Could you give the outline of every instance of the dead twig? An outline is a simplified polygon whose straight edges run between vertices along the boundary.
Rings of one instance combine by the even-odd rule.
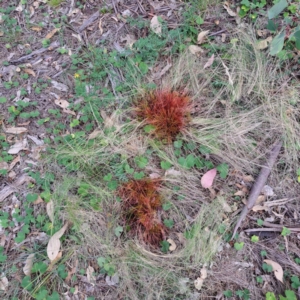
[[[91,25],[94,21],[98,19],[100,15],[100,12],[98,11],[92,15],[86,20],[84,22],[77,30],[78,33],[80,33],[86,28]]]
[[[273,166],[279,154],[280,150],[282,146],[282,141],[278,141],[275,145],[271,152],[269,159],[267,161],[265,166],[263,166],[258,176],[258,177],[251,190],[247,203],[242,211],[240,216],[234,229],[233,234],[231,239],[233,239],[238,229],[250,210],[251,210],[255,203],[262,189],[265,184]]]
[[[281,226],[281,228],[274,227],[266,228],[258,228],[246,229],[245,231],[246,233],[255,232],[282,232],[282,230],[284,226]],[[300,228],[285,227],[291,231],[291,233],[296,233],[300,232]]]
[[[58,47],[59,47],[60,43],[58,41],[54,41],[53,44],[52,42],[48,48],[42,48],[34,51],[28,55],[23,56],[16,60],[10,61],[9,62],[13,64],[20,63],[30,59],[34,56],[37,55],[39,55],[47,51],[49,51],[53,50]]]

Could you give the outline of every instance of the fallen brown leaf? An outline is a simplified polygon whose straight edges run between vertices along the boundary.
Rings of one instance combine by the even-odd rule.
[[[208,60],[204,66],[203,69],[205,69],[209,67],[213,64],[214,60],[214,54],[212,54],[212,55]]]
[[[224,3],[223,7],[227,10],[228,14],[233,17],[237,16],[236,12],[235,12],[229,7],[229,3],[227,1],[225,2]]]
[[[92,266],[88,266],[87,270],[86,268],[87,279],[89,283],[94,284],[95,284],[96,279],[94,275],[93,276],[94,270],[94,268]]]
[[[256,45],[255,46],[256,49],[261,50],[268,48],[269,45],[273,38],[271,37],[273,36],[269,36],[269,37],[263,40],[258,41]]]
[[[47,248],[47,253],[48,257],[50,260],[51,261],[55,260],[59,252],[61,243],[60,240],[61,236],[62,237],[68,226],[68,222],[66,222],[64,226],[51,237],[48,243]]]
[[[151,30],[159,36],[161,36],[162,28],[162,26],[160,22],[159,21],[157,16],[155,16],[151,19],[150,24],[150,26]]]
[[[23,150],[28,150],[27,147],[27,140],[26,138],[24,139],[23,140],[16,143],[12,146],[11,147],[8,151],[9,154],[16,154]]]
[[[56,28],[54,29],[45,36],[45,39],[51,39],[54,35],[54,34],[60,30],[60,28]]]
[[[54,204],[52,200],[49,200],[51,201],[47,203],[46,208],[47,214],[49,218],[52,223],[54,222]]]
[[[3,130],[7,133],[14,134],[20,134],[24,133],[28,131],[28,129],[24,127],[12,127],[8,128],[6,128]]]
[[[28,74],[34,76],[32,77],[36,77],[36,73],[31,69],[26,68],[22,70],[24,71],[24,72]]]
[[[281,266],[281,265],[276,262],[271,260],[265,259],[264,262],[269,265],[272,266],[275,277],[282,283],[283,283],[283,270]]]
[[[30,276],[32,267],[33,266],[33,262],[35,255],[35,253],[33,253],[29,255],[25,261],[25,266],[23,267],[23,271],[26,276]]]
[[[70,105],[68,101],[60,99],[57,99],[54,101],[56,105],[61,106],[59,107],[66,109],[64,108],[68,108],[69,104]]]
[[[167,239],[167,242],[170,244],[169,249],[171,251],[175,251],[177,247],[175,243],[172,239],[168,238],[170,239]]]
[[[1,277],[0,282],[0,290],[6,291],[8,287],[9,283],[7,277],[3,276],[5,277]]]
[[[199,53],[203,53],[204,51],[201,47],[194,45],[190,45],[188,49],[189,49],[189,50],[192,54],[197,55]]]
[[[197,40],[197,44],[201,44],[203,43],[205,38],[209,32],[209,30],[205,30],[207,31],[203,31],[198,34]]]
[[[15,165],[19,162],[20,162],[20,156],[18,155],[17,157],[13,159],[14,160],[10,163],[9,168],[9,170],[12,170]]]
[[[57,255],[55,259],[53,260],[52,260],[47,269],[47,271],[51,271],[56,263],[61,259],[62,255],[62,251],[60,251]]]
[[[38,26],[34,26],[30,28],[32,29],[31,30],[38,32],[42,31],[43,28]]]
[[[206,172],[201,178],[201,186],[204,188],[210,188],[212,185],[215,177],[217,173],[217,171],[215,167],[214,169],[212,169]]]
[[[255,205],[254,207],[253,205],[252,211],[254,211],[255,212],[265,210],[263,211],[268,211],[268,208],[264,206],[259,205]]]
[[[39,196],[38,195],[38,199],[33,202],[34,205],[41,204],[39,203],[44,203],[43,199]]]
[[[244,196],[245,194],[245,192],[241,190],[239,191],[238,191],[233,195],[236,196]]]
[[[8,173],[8,177],[10,181],[14,180],[16,176],[16,174],[13,170]]]

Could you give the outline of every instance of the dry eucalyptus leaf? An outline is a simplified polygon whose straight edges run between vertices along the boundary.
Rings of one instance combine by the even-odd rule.
[[[205,279],[203,279],[199,277],[194,281],[194,285],[197,290],[201,290],[204,280]]]
[[[278,264],[278,263],[271,260],[265,259],[267,260],[264,260],[265,263],[272,266],[275,277],[281,282],[283,283],[283,270],[280,264]]]
[[[44,145],[44,141],[41,140],[34,136],[28,135],[26,136],[31,139],[37,146],[41,146]]]
[[[214,60],[214,53],[208,60],[204,66],[203,69],[205,69],[209,67],[213,64]]]
[[[189,48],[188,48],[191,53],[195,55],[199,53],[203,53],[204,51],[201,47],[194,45],[190,45]]]
[[[11,128],[6,128],[3,130],[7,133],[12,134],[20,134],[24,133],[28,131],[28,129],[24,127],[9,127]]]
[[[252,211],[254,211],[255,212],[265,210],[263,211],[268,211],[268,208],[264,206],[258,205],[254,205],[252,209]]]
[[[73,111],[69,109],[63,109],[63,112],[69,114],[76,116],[76,113]]]
[[[61,250],[53,261],[52,260],[47,269],[47,271],[51,271],[57,262],[61,259],[62,255],[62,251]]]
[[[24,11],[23,10],[22,4],[21,0],[19,4],[15,9],[15,11],[20,12]]]
[[[170,239],[167,239],[167,242],[170,244],[169,249],[171,251],[175,251],[177,247],[175,243],[172,239],[168,238]]]
[[[87,277],[87,281],[92,284],[94,284],[96,280],[95,276],[93,275],[94,271],[94,268],[92,266],[88,266],[88,268],[86,270]]]
[[[12,170],[17,163],[20,162],[20,155],[17,156],[17,157],[13,159],[14,160],[10,163],[9,167],[9,170]]]
[[[154,33],[155,33],[159,36],[161,36],[162,28],[161,23],[159,21],[157,16],[155,16],[151,19],[150,26],[150,27]]]
[[[35,11],[33,7],[34,6],[30,6],[29,8],[30,12],[29,18],[30,18],[34,15]]]
[[[166,169],[165,176],[176,176],[174,177],[179,176],[181,175],[181,172],[174,169],[175,168],[171,168],[167,170]]]
[[[3,276],[5,277],[1,277],[0,282],[0,290],[6,291],[9,283],[7,277]]]
[[[25,262],[25,266],[23,267],[23,271],[26,276],[30,276],[32,267],[33,266],[33,262],[35,255],[33,252],[32,254],[30,254],[27,258]]]
[[[54,34],[60,30],[60,28],[56,28],[54,29],[45,36],[45,39],[51,39],[54,35]]]
[[[32,203],[35,205],[42,203],[44,203],[43,199],[39,196],[38,196],[37,200],[36,200]]]
[[[32,77],[36,77],[36,74],[32,69],[26,68],[22,70],[24,71],[24,72],[28,74],[34,76]]]
[[[197,44],[201,44],[203,43],[205,38],[209,32],[209,30],[205,30],[207,31],[203,31],[198,34],[197,40]]]
[[[256,199],[255,205],[258,205],[265,201],[266,197],[265,195],[261,195],[257,197],[259,198]]]
[[[18,142],[12,146],[11,147],[8,151],[9,154],[16,154],[23,150],[28,150],[27,147],[27,140],[26,138],[24,139],[23,140]]]
[[[56,105],[60,106],[60,107],[65,109],[66,108],[69,106],[69,102],[65,100],[59,99],[57,99],[54,101]]]
[[[210,188],[212,185],[215,177],[217,173],[217,171],[215,167],[214,169],[212,169],[208,171],[202,176],[201,181],[201,186],[204,188]]]
[[[221,35],[221,41],[224,43],[226,40],[226,35],[227,34],[223,33]]]
[[[31,30],[38,32],[42,31],[43,28],[38,26],[33,26],[32,25]]]
[[[233,195],[236,196],[244,196],[245,194],[245,192],[241,190],[239,191],[238,191]]]
[[[200,270],[201,274],[201,279],[206,279],[207,277],[207,270],[205,266]]]
[[[10,171],[8,174],[8,178],[11,180],[15,179],[16,175],[17,174],[13,171]]]
[[[253,176],[249,175],[244,175],[243,178],[244,181],[249,182],[253,182],[254,180]]]
[[[261,50],[268,48],[270,43],[272,40],[273,39],[272,36],[269,37],[263,40],[258,41],[255,46],[256,49]]]
[[[260,30],[262,29],[258,29],[257,31],[257,35],[261,37],[267,35],[268,34],[268,30],[266,29]]]
[[[54,222],[54,204],[52,200],[49,200],[51,201],[47,203],[46,208],[47,214],[52,223]]]
[[[60,239],[66,230],[68,226],[68,222],[66,222],[66,224],[50,238],[50,239],[47,246],[47,253],[48,257],[52,262],[56,258],[59,253],[61,242],[60,244]]]
[[[229,3],[227,1],[225,2],[224,3],[223,7],[227,10],[228,14],[233,17],[237,16],[236,12],[235,12],[229,7]]]

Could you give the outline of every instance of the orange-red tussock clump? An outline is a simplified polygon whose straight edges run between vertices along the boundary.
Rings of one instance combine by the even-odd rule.
[[[190,98],[183,93],[175,91],[169,91],[157,90],[152,92],[147,93],[143,98],[136,101],[136,114],[139,119],[145,121],[145,123],[154,126],[154,133],[159,139],[165,140],[169,143],[173,141],[178,134],[188,125],[190,113]]]
[[[136,232],[145,242],[154,245],[158,245],[164,238],[166,229],[165,227],[158,218],[157,213],[162,204],[162,200],[158,190],[160,184],[160,180],[146,179],[140,180],[132,180],[124,184],[119,188],[118,193],[122,199],[124,214],[125,217],[130,226],[131,230]]]

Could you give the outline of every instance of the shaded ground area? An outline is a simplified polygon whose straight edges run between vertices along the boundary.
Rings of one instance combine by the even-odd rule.
[[[195,1],[79,1],[2,1],[0,15],[0,120],[1,124],[0,189],[0,257],[1,267],[0,290],[1,299],[279,299],[296,299],[300,297],[299,153],[300,115],[299,52],[297,45],[298,2],[290,3],[275,21],[275,30],[266,16],[274,3],[255,2],[252,6],[246,0],[241,3],[210,3]],[[187,127],[169,143],[157,140],[146,121],[136,117],[135,106],[150,90],[178,90],[190,99]],[[161,226],[158,245],[149,245],[144,237],[145,222],[133,230],[118,190],[124,181],[160,178],[162,183],[159,190],[162,200],[158,202],[153,219]],[[265,162],[273,145],[279,139],[283,139],[283,146],[269,177],[254,207],[243,222],[238,235],[231,239],[234,226],[262,166]],[[212,185],[205,189],[200,180],[211,169],[218,171]],[[269,48],[269,43],[284,31],[282,50]],[[277,51],[275,56],[270,56],[269,51]],[[246,15],[242,19],[241,9]]]

